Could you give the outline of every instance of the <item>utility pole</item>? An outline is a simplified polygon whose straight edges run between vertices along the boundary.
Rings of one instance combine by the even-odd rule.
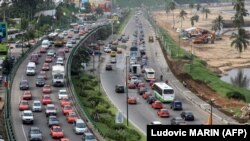
[[[129,126],[129,119],[128,106],[128,80],[127,76],[128,78],[127,70],[128,72],[127,68],[128,62],[128,57],[130,56],[126,55],[126,66],[125,64],[126,68],[125,67],[126,75],[126,99],[127,97],[126,104],[127,109],[126,107],[127,113],[127,126]]]

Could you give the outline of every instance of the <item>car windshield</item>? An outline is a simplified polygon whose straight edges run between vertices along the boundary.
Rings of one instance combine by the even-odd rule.
[[[94,139],[96,138],[92,135],[88,135],[87,134],[86,139]]]
[[[164,94],[173,94],[174,92],[174,90],[170,89],[165,89],[164,92]]]
[[[162,109],[162,112],[168,112],[168,110],[166,109]]]
[[[53,131],[56,132],[62,132],[62,129],[60,128],[54,128]]]
[[[75,127],[80,128],[85,128],[87,126],[83,123],[79,123],[75,125],[77,126]]]
[[[64,106],[65,111],[66,110],[69,110],[73,108],[70,106]]]
[[[25,113],[22,115],[27,116],[32,116],[32,113]]]
[[[57,75],[54,75],[54,79],[63,79],[63,75],[59,74],[55,74]]]
[[[40,134],[41,133],[39,129],[32,129],[31,132],[31,134]]]
[[[59,120],[55,117],[50,118],[51,121],[57,121]]]
[[[21,104],[24,105],[28,105],[28,102],[26,101],[22,101]]]
[[[38,103],[34,103],[34,106],[40,106],[42,104]]]
[[[56,108],[52,107],[47,107],[47,110],[54,110]]]
[[[178,117],[174,119],[176,120],[174,121],[179,122],[184,122],[182,118]]]
[[[192,112],[188,111],[187,110],[186,115],[193,115]]]

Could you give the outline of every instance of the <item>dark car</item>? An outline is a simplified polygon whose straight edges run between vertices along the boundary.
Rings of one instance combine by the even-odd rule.
[[[40,75],[38,75],[36,81],[36,86],[41,87],[43,87],[45,84],[45,80],[44,76]]]
[[[111,64],[107,64],[105,69],[108,70],[112,70],[112,65]]]
[[[41,132],[40,128],[36,127],[30,127],[29,134],[29,140],[32,141],[42,141],[43,140],[42,136],[42,132]]]
[[[124,86],[122,85],[116,85],[115,87],[115,91],[118,93],[124,93],[125,91]]]
[[[117,51],[117,47],[116,46],[112,46],[110,47],[112,51]]]
[[[187,123],[180,117],[174,117],[176,118],[172,118],[170,122],[171,122],[171,125],[184,125]]]
[[[138,89],[138,93],[141,95],[143,95],[143,92],[144,94],[147,90],[147,88],[145,87],[141,87]]]
[[[47,118],[47,123],[49,127],[56,125],[59,125],[59,121],[57,117],[55,116],[49,116],[48,120]]]
[[[173,101],[170,105],[170,108],[174,110],[182,110],[182,102],[177,100]]]
[[[155,102],[157,99],[153,96],[148,96],[147,101],[147,103],[151,104]]]
[[[21,83],[20,81],[19,86],[20,90],[28,90],[29,88],[29,82],[26,80],[21,80]]]
[[[180,114],[183,119],[187,121],[194,121],[194,116],[192,112],[190,111],[184,111]]]

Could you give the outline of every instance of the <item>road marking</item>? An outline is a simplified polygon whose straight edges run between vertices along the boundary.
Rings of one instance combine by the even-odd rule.
[[[25,137],[25,141],[28,141],[26,136],[23,124],[22,125],[22,129],[24,137]]]

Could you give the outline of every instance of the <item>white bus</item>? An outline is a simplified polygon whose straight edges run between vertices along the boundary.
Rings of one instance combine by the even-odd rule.
[[[155,97],[162,102],[170,102],[174,101],[175,97],[175,94],[173,88],[166,84],[167,83],[161,82],[156,82],[155,84],[154,82],[153,88]]]
[[[145,68],[144,77],[146,81],[154,80],[155,78],[155,73],[154,69],[150,68]]]

